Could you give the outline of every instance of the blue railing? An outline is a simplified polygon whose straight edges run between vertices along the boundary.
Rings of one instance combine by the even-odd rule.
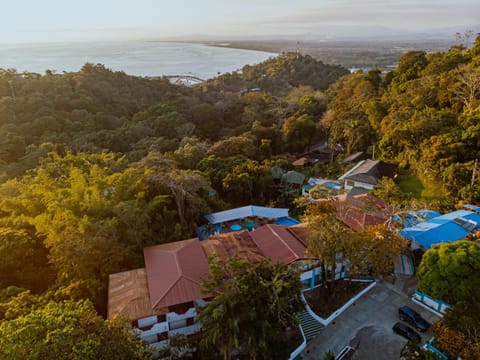
[[[436,354],[441,358],[444,360],[448,360],[448,357],[444,354],[437,348],[433,345],[434,338],[431,338],[426,344],[426,349]]]

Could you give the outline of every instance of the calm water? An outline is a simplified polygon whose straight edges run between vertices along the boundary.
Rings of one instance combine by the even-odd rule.
[[[25,71],[44,73],[46,69],[55,70],[60,73],[64,71],[78,71],[85,62],[100,63],[113,70],[121,70],[129,74],[143,76],[174,75],[192,75],[204,79],[216,76],[218,72],[222,73],[237,70],[247,64],[254,64],[265,60],[275,54],[265,52],[226,48],[214,47],[198,44],[159,42],[137,41],[127,41],[123,42],[66,43],[58,44],[40,44],[0,45],[0,68],[13,68],[20,72]]]

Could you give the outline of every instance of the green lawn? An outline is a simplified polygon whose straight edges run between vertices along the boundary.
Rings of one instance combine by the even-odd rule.
[[[401,170],[395,180],[398,185],[403,193],[408,194],[412,197],[416,199],[423,199],[428,200],[437,199],[441,198],[445,196],[443,189],[440,183],[429,182],[423,181],[416,175],[411,174],[405,170]]]

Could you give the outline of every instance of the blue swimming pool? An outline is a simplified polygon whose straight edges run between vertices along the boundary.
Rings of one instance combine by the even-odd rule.
[[[298,220],[290,217],[284,217],[276,219],[275,223],[279,225],[286,226],[290,226],[302,223]]]

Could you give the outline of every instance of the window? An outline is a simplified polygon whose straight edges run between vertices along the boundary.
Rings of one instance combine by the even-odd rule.
[[[161,332],[163,333],[158,333],[157,336],[157,341],[161,341],[168,340],[168,332]]]

